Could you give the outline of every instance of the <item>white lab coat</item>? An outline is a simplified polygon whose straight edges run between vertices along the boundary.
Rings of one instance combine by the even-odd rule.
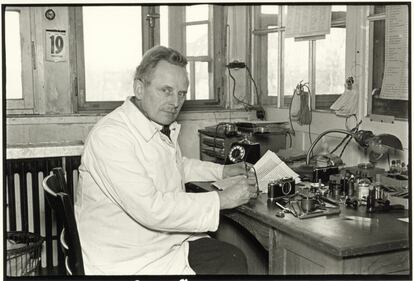
[[[188,263],[188,242],[205,236],[204,232],[217,230],[219,219],[219,198],[217,192],[195,193],[185,193],[184,182],[216,180],[222,177],[223,165],[182,157],[177,141],[180,127],[175,121],[171,126],[171,141],[160,132],[161,126],[147,119],[128,98],[124,104],[100,120],[91,131],[86,141],[79,171],[79,182],[76,194],[75,211],[83,254],[85,273],[91,275],[119,275],[195,274]]]

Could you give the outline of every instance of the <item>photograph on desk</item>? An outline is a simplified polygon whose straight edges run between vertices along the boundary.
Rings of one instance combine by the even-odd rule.
[[[134,1],[91,1],[60,3],[11,0],[0,4],[2,13],[3,157],[3,280],[38,280],[70,279],[117,280],[284,280],[413,280],[412,229],[411,49],[411,1],[391,2],[255,2]]]

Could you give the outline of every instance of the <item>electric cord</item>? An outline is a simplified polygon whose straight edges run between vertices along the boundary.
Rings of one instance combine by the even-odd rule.
[[[351,136],[345,144],[339,156],[340,157],[342,157],[343,153],[345,150],[345,149],[348,145],[352,139],[352,138]]]
[[[304,92],[302,93],[301,100],[301,108],[299,116],[299,124],[302,125],[311,124],[312,120],[312,108],[311,110],[310,105],[312,102],[311,97],[312,99],[311,92],[311,91],[307,84],[309,83],[306,83],[301,86],[308,88],[308,93]]]
[[[349,132],[354,133],[356,133],[359,129],[359,127],[362,122],[361,120],[359,123],[355,114],[352,115],[348,116],[347,115],[345,122],[345,126]],[[334,153],[345,141],[347,141],[344,147],[341,152],[340,157],[341,157],[346,147],[349,143],[353,137],[350,135],[346,135],[341,141],[330,153]],[[356,121],[356,126],[351,129],[349,129],[348,122],[349,117],[354,117]]]
[[[287,134],[289,137],[289,148],[293,147],[292,146],[292,137],[290,132],[287,132]]]
[[[300,109],[298,113],[298,121],[299,125],[308,125],[308,134],[310,143],[312,143],[311,133],[311,129],[310,126],[312,122],[312,111],[309,105],[312,102],[311,97],[311,93],[310,89],[306,83],[303,84],[299,83],[300,101]],[[307,93],[301,90],[305,87],[306,87],[308,91],[308,93]],[[297,92],[296,90],[296,94],[298,94]]]
[[[254,80],[252,75],[248,66],[246,64],[246,69],[254,85],[256,95],[257,99],[258,106],[259,105],[261,105],[261,102],[257,87],[255,80]]]
[[[236,81],[232,74],[231,73],[230,68],[227,68],[228,70],[229,75],[233,81],[233,85],[232,96],[233,96],[235,100],[244,105],[246,111],[247,110],[249,109],[253,106],[249,104],[240,99],[235,95],[235,91]]]
[[[310,89],[306,83],[302,84],[302,80],[296,87],[293,92],[291,101],[289,107],[289,120],[292,134],[295,135],[295,132],[293,126],[291,115],[292,105],[294,101],[295,96],[300,96],[300,105],[298,113],[298,119],[297,121],[299,125],[308,125],[308,135],[311,144],[312,142],[310,126],[312,122],[312,111],[309,105],[312,103],[311,97],[311,93]],[[307,93],[302,90],[305,86],[308,91]]]
[[[330,152],[331,154],[335,152],[348,138],[352,138],[352,136],[348,135],[346,135],[336,147]]]
[[[295,135],[295,131],[293,127],[291,116],[291,110],[294,97],[296,92],[294,88],[294,90],[292,96],[291,103],[290,101],[289,108],[289,113],[288,111],[289,117],[289,121],[291,129],[291,133],[294,135]]]

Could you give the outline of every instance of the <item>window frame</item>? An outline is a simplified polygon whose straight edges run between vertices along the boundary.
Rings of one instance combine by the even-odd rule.
[[[284,95],[284,65],[285,59],[284,55],[285,47],[285,41],[284,10],[290,5],[279,5],[279,12],[277,15],[273,14],[261,14],[260,9],[260,5],[253,5],[253,20],[251,36],[253,36],[253,45],[254,43],[253,54],[254,76],[256,80],[260,81],[260,85],[262,94],[262,100],[263,104],[274,104],[279,108],[288,108],[292,95]],[[277,96],[268,96],[267,65],[267,45],[269,33],[278,33],[278,65],[279,69],[278,74],[278,91]],[[312,110],[317,111],[329,111],[326,109],[316,109],[316,105],[320,103],[328,103],[332,104],[340,95],[339,94],[319,95],[315,92],[316,56],[316,40],[310,40],[308,49],[309,53],[308,60],[308,71],[309,87],[311,91],[311,102]],[[331,28],[346,28],[346,12],[338,11],[331,11]],[[269,25],[275,25],[276,27],[268,29]],[[276,21],[268,20],[273,17]],[[262,77],[266,77],[266,79],[259,79]]]
[[[13,6],[6,6],[4,12],[11,11],[18,11],[20,14],[19,18],[20,24],[21,47],[22,83],[22,99],[7,99],[7,92],[6,95],[6,114],[30,114],[34,113],[34,81],[35,61],[34,50],[35,46],[33,37],[35,33],[35,29],[34,18],[32,10],[30,7]],[[3,49],[4,60],[6,55],[6,50]],[[7,67],[7,65],[3,64]]]
[[[209,96],[212,99],[206,100],[186,100],[182,108],[183,111],[201,110],[208,109],[224,109],[226,100],[225,89],[225,44],[226,40],[225,27],[225,16],[226,12],[224,6],[219,5],[209,4],[210,11],[209,14],[209,29],[208,34],[209,38],[209,58],[203,57],[187,57],[190,65],[194,61],[209,61]],[[185,10],[186,5],[168,5],[169,17],[169,43],[170,47],[174,48],[186,54],[186,35],[185,30],[186,26],[196,23],[204,23],[205,21],[186,23]],[[189,73],[189,79],[191,79],[191,73]]]
[[[85,80],[85,67],[83,37],[83,15],[82,8],[86,6],[99,6],[97,5],[88,5],[84,5],[73,7],[73,16],[71,20],[71,24],[74,28],[75,37],[74,38],[76,47],[75,56],[76,57],[74,70],[76,74],[74,80],[75,95],[74,104],[74,111],[79,113],[88,112],[108,112],[121,105],[125,101],[86,101]],[[145,51],[152,47],[152,39],[154,45],[159,44],[159,25],[155,24],[153,28],[150,29],[147,18],[149,14],[157,14],[158,9],[154,6],[147,6],[141,5],[142,47],[142,52],[145,53]],[[131,96],[132,94],[132,87],[131,89]]]

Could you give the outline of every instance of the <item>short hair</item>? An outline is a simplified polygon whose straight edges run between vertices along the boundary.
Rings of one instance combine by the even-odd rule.
[[[186,67],[187,63],[186,57],[176,50],[167,47],[161,46],[156,46],[146,51],[139,65],[136,69],[134,77],[134,81],[139,80],[145,83],[150,83],[150,77],[154,71],[157,65],[161,60],[165,60],[168,63],[183,67]]]

